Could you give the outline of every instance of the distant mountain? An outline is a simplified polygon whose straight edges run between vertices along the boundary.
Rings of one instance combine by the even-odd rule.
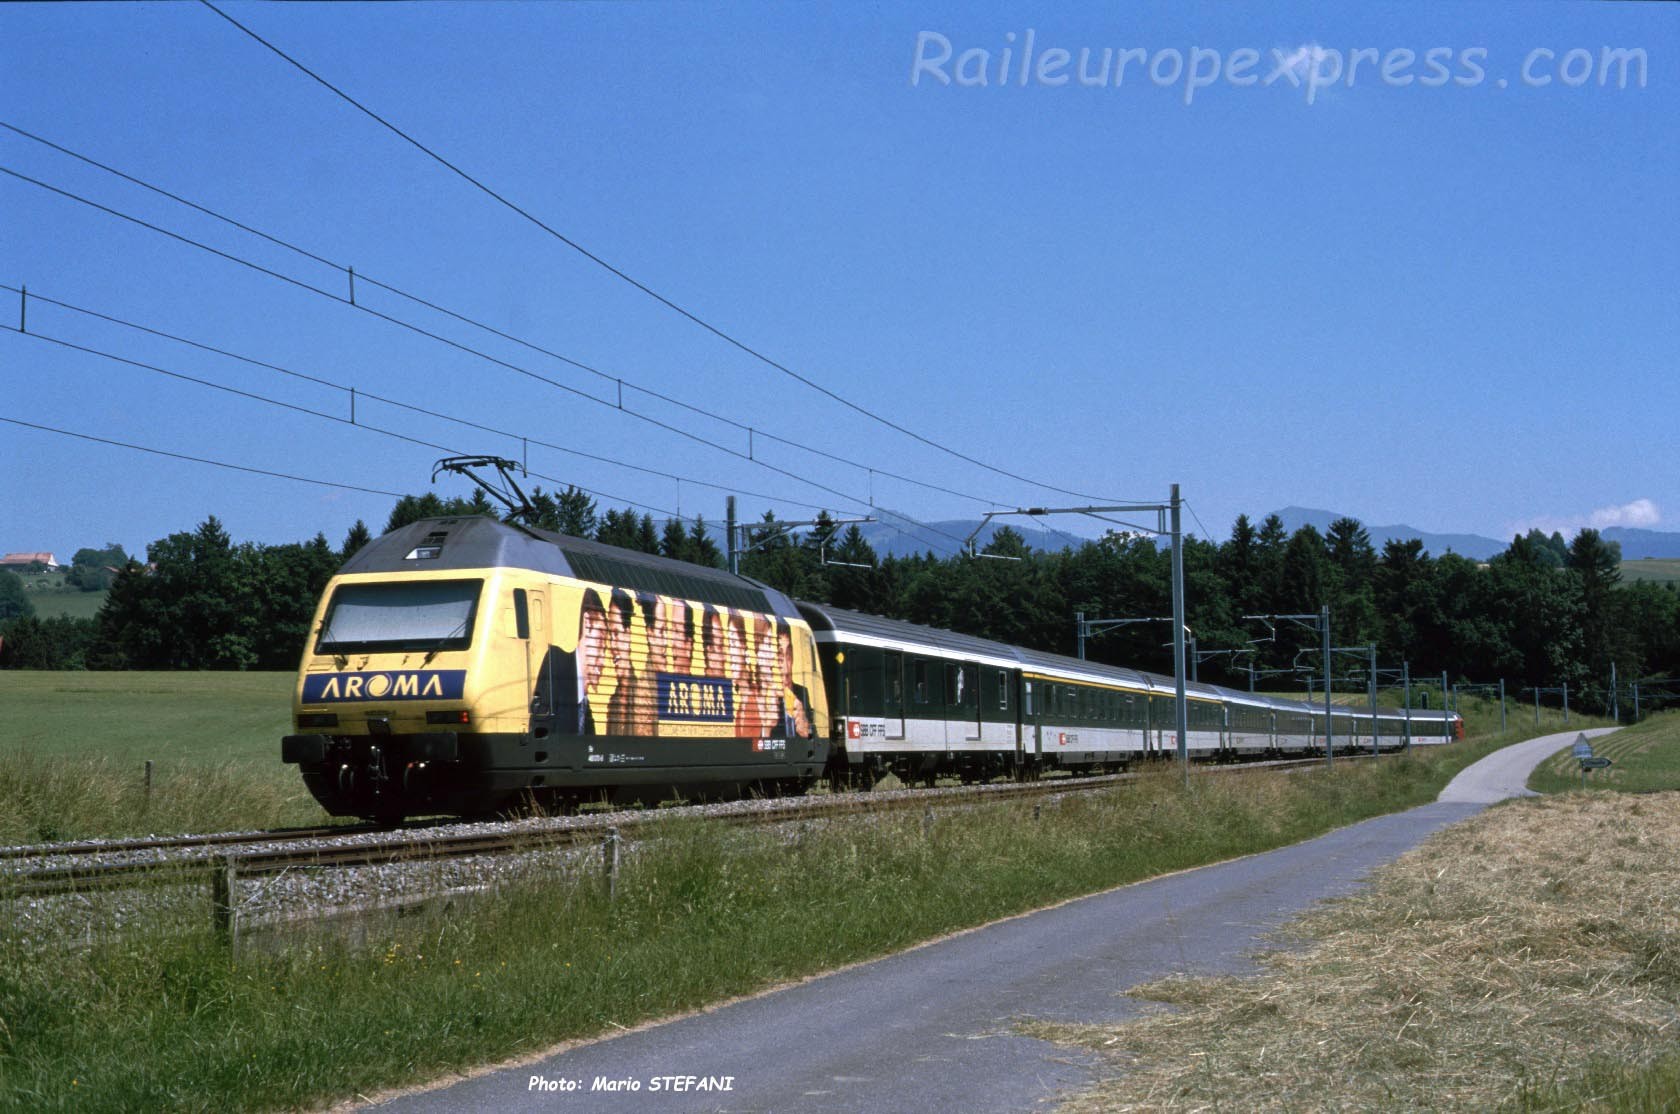
[[[1611,527],[1600,531],[1604,540],[1619,542],[1624,560],[1663,559],[1680,559],[1680,533],[1654,531],[1635,528]]]
[[[1431,555],[1439,556],[1449,550],[1462,556],[1476,560],[1486,560],[1507,548],[1509,542],[1472,534],[1435,534],[1405,524],[1385,526],[1372,525],[1362,521],[1374,546],[1379,552],[1389,539],[1420,540]],[[1311,525],[1324,534],[1333,522],[1345,515],[1324,510],[1291,506],[1275,512],[1291,533],[1305,525]],[[1265,519],[1263,515],[1253,520],[1256,527]]]
[[[888,513],[876,511],[877,522],[862,525],[858,528],[879,557],[919,555],[930,551],[941,557],[951,556],[962,548],[960,543],[970,535],[980,523],[981,519],[945,520],[916,524]],[[1031,526],[1017,519],[992,519],[976,538],[975,547],[982,551],[999,530],[1007,526],[1023,536],[1028,546],[1034,550],[1053,552],[1072,546],[1076,548],[1084,539],[1072,534],[1063,535]]]
[[[916,525],[885,512],[876,512],[877,521],[859,528],[879,556],[904,556],[932,551],[939,556],[951,556],[980,522],[979,518],[937,521]],[[1362,522],[1378,552],[1389,539],[1420,540],[1428,553],[1436,557],[1448,551],[1482,562],[1507,549],[1510,541],[1472,534],[1431,533],[1409,525],[1373,525]],[[1613,527],[1601,531],[1605,540],[1621,543],[1624,560],[1659,559],[1680,559],[1680,534],[1630,528]],[[1041,528],[1019,518],[992,519],[976,538],[976,546],[982,550],[998,531],[1007,526],[1021,534],[1030,548],[1051,553],[1083,543],[1084,533],[1061,533]],[[1291,505],[1275,512],[1290,533],[1309,523],[1323,534],[1343,513]],[[1266,515],[1250,516],[1257,529]]]

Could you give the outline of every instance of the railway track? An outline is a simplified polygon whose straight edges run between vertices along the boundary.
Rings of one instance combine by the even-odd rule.
[[[392,830],[365,825],[41,845],[0,849],[0,900],[51,896],[172,882],[201,884],[208,873],[219,887],[232,878],[250,879],[309,869],[347,868],[513,854],[598,844],[604,839],[688,815],[733,825],[758,826],[925,809],[957,807],[1098,791],[1137,780],[1139,772],[970,786],[741,801],[643,811],[516,821],[492,826],[439,822]],[[1206,772],[1222,774],[1311,767],[1323,764],[1316,757],[1203,767]]]

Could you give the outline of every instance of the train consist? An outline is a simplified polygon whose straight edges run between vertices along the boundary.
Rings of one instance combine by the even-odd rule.
[[[330,582],[319,605],[294,694],[295,733],[282,739],[282,760],[299,765],[307,787],[330,813],[392,821],[414,814],[485,814],[527,796],[554,802],[799,791],[822,777],[869,781],[890,771],[905,779],[1029,777],[1047,769],[1096,770],[1175,751],[1173,680],[791,599],[749,578],[480,517],[417,521],[369,543]],[[1189,688],[1189,749],[1205,759],[1324,751],[1323,707],[1193,683]],[[1337,707],[1330,726],[1338,750],[1448,742],[1463,730],[1451,713]]]

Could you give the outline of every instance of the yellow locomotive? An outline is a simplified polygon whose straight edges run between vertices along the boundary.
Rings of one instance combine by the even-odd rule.
[[[828,759],[830,726],[811,627],[787,597],[749,578],[479,516],[418,521],[377,539],[353,557],[327,587],[314,620],[294,695],[295,731],[282,740],[282,759],[298,765],[311,792],[330,813],[393,821],[409,814],[486,814],[526,796],[563,803],[587,798],[646,799],[797,789],[819,777]]]

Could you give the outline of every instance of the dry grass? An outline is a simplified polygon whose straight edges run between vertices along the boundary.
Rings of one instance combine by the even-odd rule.
[[[1654,796],[1568,795],[1501,806],[1452,828],[1378,873],[1370,889],[1306,915],[1292,929],[1309,947],[1267,954],[1258,978],[1166,979],[1135,989],[1133,995],[1176,1006],[1127,1025],[1095,1027],[1032,1025],[1031,1034],[1095,1048],[1114,1057],[1117,1076],[1068,1101],[1064,1110],[1310,1110],[1646,1108],[1650,1101],[1617,1090],[1649,1084],[1648,1064],[1673,1061],[1680,1025],[1680,793]]]

